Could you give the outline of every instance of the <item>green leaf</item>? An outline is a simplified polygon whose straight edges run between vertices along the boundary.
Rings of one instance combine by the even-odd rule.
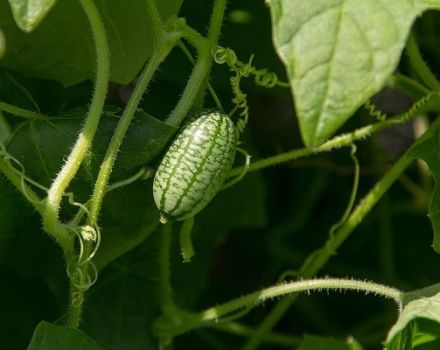
[[[9,0],[9,1],[16,24],[20,27],[20,29],[26,32],[30,32],[36,28],[48,13],[55,4],[57,0]]]
[[[317,146],[333,135],[344,122],[370,97],[382,88],[387,78],[396,68],[410,28],[416,17],[429,8],[440,8],[440,1],[436,0],[298,0],[268,0],[271,9],[274,42],[279,55],[286,67],[291,85],[303,140],[307,146]]]
[[[157,226],[159,222],[158,210],[153,202],[151,181],[137,181],[132,184],[112,191],[105,196],[100,219],[100,225],[103,238],[99,251],[94,260],[99,270],[116,258],[130,250],[144,240]],[[83,124],[86,109],[77,109],[61,116],[51,118],[47,121],[43,120],[30,120],[21,125],[7,145],[7,150],[26,168],[26,175],[43,185],[48,187],[60,169],[64,160],[76,139],[78,131]],[[176,129],[142,112],[137,112],[124,140],[117,158],[110,182],[118,181],[132,176],[143,166],[155,161]],[[92,149],[68,190],[74,192],[75,200],[84,202],[89,199],[102,159],[119,118],[108,112],[101,119],[93,144]],[[20,222],[6,210],[7,206],[0,213],[16,222]],[[13,222],[5,228],[5,235],[10,235],[14,231]]]
[[[354,339],[350,337],[346,340],[342,340],[325,337],[316,336],[312,336],[306,335],[304,339],[297,350],[327,350],[331,349],[332,350],[362,350],[362,348],[358,342]]]
[[[104,350],[101,346],[93,340],[85,335],[82,331],[75,329],[51,324],[45,321],[41,321],[37,327],[32,338],[31,342],[26,350],[61,350],[59,349],[68,350]]]
[[[434,179],[435,185],[431,200],[429,211],[429,215],[433,228],[434,233],[433,248],[437,253],[440,253],[440,191],[439,187],[440,183],[440,151],[439,122],[436,122],[426,133],[423,137],[419,139],[409,152],[408,156],[424,160],[427,164]]]
[[[155,232],[136,248],[110,265],[100,273],[99,278],[88,298],[87,306],[84,310],[84,317],[83,328],[95,339],[110,349],[125,349],[129,350],[144,349],[158,349],[157,340],[152,334],[151,325],[154,319],[159,316],[160,296],[159,290],[160,278],[159,274],[160,268],[159,254],[160,248],[160,232]]]
[[[8,46],[6,54],[0,62],[1,65],[34,77],[57,80],[67,86],[75,84],[86,79],[94,79],[96,66],[94,44],[89,24],[77,0],[65,0],[57,2],[41,25],[29,34],[23,32],[15,25],[9,8],[5,1],[0,2],[0,25],[5,35]],[[118,83],[127,84],[136,76],[152,52],[153,45],[151,25],[147,19],[147,9],[144,1],[130,0],[97,0],[95,2],[103,19],[110,48],[111,66],[111,80]],[[156,1],[163,21],[177,14],[181,4],[181,0]]]
[[[403,309],[397,321],[390,330],[387,336],[386,345],[388,350],[410,350],[419,345],[425,344],[440,339],[440,285],[436,285],[416,291],[406,293],[402,295]]]
[[[56,117],[52,117],[48,120],[31,120],[22,124],[18,129],[7,145],[7,150],[22,163],[28,175],[43,185],[48,186],[61,168],[63,161],[74,143],[81,128],[87,111],[83,109],[77,109]],[[171,136],[175,133],[176,129],[142,112],[137,112],[124,140],[113,171],[112,178],[119,179],[131,176],[142,166],[154,160],[161,152]],[[113,114],[107,112],[102,118],[93,142],[92,148],[79,175],[80,180],[91,183],[95,179],[104,155],[119,118]]]
[[[128,186],[110,192],[104,199],[100,221],[102,236],[102,241],[99,249],[93,261],[98,269],[100,270],[113,260],[129,251],[138,245],[154,231],[159,224],[159,212],[156,207],[153,199],[152,190],[152,182],[151,179],[147,181],[138,181]]]
[[[228,231],[239,228],[260,229],[265,227],[267,220],[266,209],[264,204],[266,199],[266,193],[263,180],[261,174],[249,174],[237,184],[217,194],[214,200],[196,217],[196,221],[203,225],[207,231]]]
[[[190,264],[183,264],[178,239],[175,239],[175,246],[172,265],[174,269],[173,282],[180,297],[188,307],[196,307],[198,299],[207,286],[207,279],[219,239],[222,235],[231,234],[235,231],[247,229],[262,229],[267,225],[266,202],[266,192],[262,173],[251,173],[235,185],[219,193],[205,209],[195,217],[192,238],[195,250],[195,255]],[[174,225],[176,236],[179,232],[180,225]]]
[[[0,263],[3,263],[5,259],[9,256],[12,244],[13,246],[17,239],[19,240],[20,236],[14,233],[19,224],[28,219],[29,213],[26,212],[25,204],[25,200],[17,192],[7,180],[0,175],[0,255]]]

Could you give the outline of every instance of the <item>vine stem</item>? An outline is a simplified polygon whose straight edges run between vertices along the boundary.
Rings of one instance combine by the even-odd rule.
[[[93,223],[97,222],[99,213],[108,182],[120,147],[131,122],[143,95],[147,89],[152,78],[159,66],[168,55],[172,49],[180,39],[182,33],[176,31],[166,32],[164,31],[158,10],[154,1],[146,0],[148,17],[152,25],[152,29],[154,45],[154,50],[153,54],[142,72],[126,106],[119,122],[112,137],[101,165],[91,200],[90,221]]]
[[[89,225],[96,226],[103,198],[106,192],[108,182],[112,170],[120,147],[142,97],[153,75],[156,71],[159,65],[165,58],[171,50],[175,42],[181,37],[174,35],[165,36],[159,14],[154,1],[148,0],[146,2],[148,16],[151,23],[154,43],[154,52],[141,74],[138,83],[133,91],[113,134],[108,147],[97,178],[92,196],[90,200],[90,214],[88,218]],[[71,303],[72,307],[70,312],[69,325],[78,326],[80,319],[82,308],[82,302],[87,289],[83,288],[76,289],[71,287]],[[91,246],[88,241],[84,246],[84,251],[86,256],[90,255]],[[85,263],[82,268],[86,275],[89,263]],[[73,298],[82,301],[77,305],[72,305]]]
[[[201,36],[186,27],[183,32],[183,37],[187,39],[198,51],[198,57],[190,77],[180,98],[176,106],[166,121],[169,125],[178,127],[187,115],[197,96],[204,81],[209,75],[213,60],[211,50],[216,47],[224,15],[224,11],[226,6],[226,0],[215,0],[210,22],[207,41],[201,40]]]
[[[61,201],[66,189],[77,172],[92,144],[92,141],[98,125],[105,101],[109,78],[109,50],[104,26],[99,13],[93,0],[80,0],[80,3],[90,24],[95,43],[97,67],[95,89],[92,101],[85,123],[71,152],[61,170],[57,175],[48,191],[43,218],[43,223],[44,229],[56,239],[63,249],[68,269],[74,264],[75,255],[74,250],[74,238],[62,224],[58,222]],[[70,282],[70,303],[69,314],[67,320],[67,326],[74,328],[78,328],[82,311],[84,290],[75,286],[72,276],[69,276]],[[87,270],[88,266],[87,264],[82,268]],[[78,270],[77,273],[83,272]]]
[[[97,178],[91,199],[90,220],[93,223],[97,222],[103,198],[105,194],[108,182],[120,147],[131,122],[136,111],[139,103],[151,79],[161,63],[167,55],[162,49],[158,49],[152,56],[141,74],[140,78],[118,123],[105,154],[103,161],[100,166],[100,170]]]
[[[0,111],[6,112],[11,114],[17,116],[28,119],[44,120],[48,120],[48,116],[35,112],[31,111],[0,101]]]
[[[57,175],[48,192],[43,220],[45,230],[50,234],[55,235],[57,231],[56,227],[57,225],[61,201],[63,195],[66,189],[77,172],[82,162],[91,146],[93,138],[99,122],[106,96],[109,77],[109,50],[103,23],[93,0],[80,0],[80,3],[89,21],[92,31],[95,43],[97,63],[97,68],[95,90],[90,108],[83,128],[72,150],[60,172]]]
[[[372,134],[390,126],[409,121],[401,118],[407,114],[401,114],[374,124],[368,125],[349,133],[334,137],[321,145],[316,147],[308,148],[303,148],[297,149],[253,162],[249,166],[247,171],[250,172],[289,161],[319,153],[326,152],[336,148],[349,146],[356,141],[364,140],[365,139]],[[242,172],[244,167],[236,167],[229,172],[228,177],[233,177],[238,175]],[[413,113],[411,117],[417,116],[417,113]]]
[[[363,199],[360,202],[347,219],[327,240],[322,248],[310,254],[301,267],[298,275],[305,278],[310,278],[316,275],[327,262],[330,258],[345,241],[392,185],[412,162],[412,158],[404,154],[394,165]],[[242,350],[251,350],[256,349],[266,335],[284,315],[296,299],[295,295],[283,299],[277,304],[256,330],[254,334],[244,346]]]
[[[329,290],[344,291],[354,291],[368,294],[372,294],[395,301],[401,310],[401,302],[402,292],[397,289],[373,282],[350,279],[328,278],[319,279],[303,280],[287,282],[260,290],[203,311],[188,317],[184,322],[172,330],[166,330],[173,333],[166,335],[171,336],[175,336],[194,328],[197,328],[215,322],[221,322],[222,318],[241,311],[245,308],[258,305],[278,297],[296,293]]]

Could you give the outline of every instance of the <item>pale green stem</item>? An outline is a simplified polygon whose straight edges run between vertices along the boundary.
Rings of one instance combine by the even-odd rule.
[[[224,109],[221,103],[219,98],[210,82],[208,80],[207,84],[208,90],[215,104],[218,109],[223,111]],[[192,64],[195,64],[195,61],[190,52],[182,41],[180,41],[178,45],[184,54]]]
[[[137,109],[142,97],[146,90],[154,74],[161,63],[167,56],[176,43],[180,38],[180,33],[164,33],[159,14],[154,1],[149,0],[146,2],[148,9],[149,18],[152,24],[154,45],[154,52],[140,76],[138,83],[133,91],[112,137],[101,165],[91,200],[90,220],[93,223],[97,222],[99,213],[108,182],[120,147]]]
[[[289,161],[319,153],[327,152],[333,149],[342,147],[349,146],[356,141],[360,141],[374,133],[392,125],[398,124],[408,121],[401,118],[406,114],[402,114],[371,125],[366,126],[349,133],[334,137],[321,145],[313,148],[303,148],[294,150],[259,160],[251,163],[247,171],[250,172]],[[244,167],[238,167],[233,169],[232,169],[228,176],[229,177],[237,176],[242,172]],[[418,114],[414,113],[411,117],[414,117]]]
[[[183,221],[180,233],[180,240],[181,252],[184,264],[185,263],[189,263],[194,255],[194,250],[191,237],[193,226],[194,221],[194,217],[189,218]]]
[[[60,208],[61,200],[66,189],[76,174],[80,166],[91,146],[93,138],[99,122],[106,96],[109,77],[109,51],[104,26],[93,0],[80,0],[80,3],[88,18],[94,38],[96,51],[97,69],[95,91],[89,112],[84,125],[72,150],[61,170],[57,175],[48,192],[46,203],[45,213],[43,217],[44,227],[47,232],[51,234],[55,234]]]
[[[97,222],[99,213],[108,182],[121,144],[136,111],[143,94],[151,79],[154,73],[157,69],[162,60],[162,56],[160,52],[156,52],[150,59],[140,77],[140,79],[134,90],[126,107],[118,123],[105,154],[103,161],[100,166],[100,170],[96,181],[92,197],[91,196],[90,220],[93,224]]]
[[[396,302],[400,311],[402,293],[397,289],[380,284],[367,281],[363,281],[350,279],[325,278],[323,279],[302,280],[289,282],[263,289],[214,307],[205,310],[199,313],[189,316],[183,323],[178,325],[173,329],[167,329],[167,335],[173,337],[189,330],[210,324],[214,322],[221,322],[223,318],[240,311],[247,307],[253,307],[264,303],[278,297],[305,292],[329,290],[342,291],[354,291],[390,299]]]
[[[403,155],[375,186],[360,202],[350,215],[345,223],[331,235],[325,243],[323,248],[310,254],[301,267],[299,274],[300,277],[309,278],[315,276],[337,250],[345,241],[387,191],[390,187],[400,176],[411,163],[412,159],[406,155]],[[272,310],[271,312],[260,325],[257,329],[254,335],[245,345],[243,350],[252,350],[257,348],[266,334],[272,330],[272,329],[284,315],[296,299],[295,294],[280,301]]]
[[[43,219],[44,228],[49,234],[53,235],[62,246],[68,267],[73,263],[75,256],[73,249],[73,245],[74,236],[67,231],[63,225],[58,222],[58,218],[62,199],[65,191],[76,174],[80,166],[91,146],[98,125],[105,101],[107,91],[109,76],[109,52],[105,30],[102,20],[93,0],[80,0],[81,5],[89,21],[94,39],[96,52],[97,68],[95,88],[95,92],[93,98],[85,123],[71,152],[61,170],[57,175],[48,192]],[[82,302],[75,303],[73,297],[83,300],[83,296],[84,290],[76,288],[71,279],[71,288],[69,315],[67,321],[69,327],[77,328],[79,324],[82,310]],[[86,264],[83,269],[88,269]]]
[[[195,46],[198,51],[198,57],[195,65],[181,97],[176,106],[166,121],[169,125],[177,127],[185,119],[197,96],[204,81],[209,75],[213,60],[211,50],[216,47],[223,19],[226,1],[227,0],[216,0],[214,6],[211,17],[207,43],[206,41],[202,43],[203,39],[199,40],[200,36],[188,29],[184,31],[183,36],[191,42]],[[193,40],[194,36],[197,38]]]

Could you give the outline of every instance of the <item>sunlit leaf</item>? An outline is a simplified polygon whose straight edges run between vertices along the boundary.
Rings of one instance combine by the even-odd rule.
[[[423,289],[403,294],[403,309],[397,321],[388,333],[386,342],[388,350],[410,350],[419,345],[432,342],[436,340],[440,339],[440,286],[437,285]]]
[[[20,29],[26,32],[29,32],[36,28],[48,13],[55,4],[57,0],[9,0],[9,1],[16,24],[20,27]]]
[[[410,28],[416,17],[429,8],[440,8],[440,1],[431,0],[287,0],[268,0],[272,15],[274,43],[286,67],[291,85],[303,140],[307,146],[316,146],[334,134],[345,121],[370,97],[382,88],[387,78],[396,68]]]

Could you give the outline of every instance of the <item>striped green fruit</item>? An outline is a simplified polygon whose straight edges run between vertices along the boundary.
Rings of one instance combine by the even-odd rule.
[[[236,141],[234,124],[228,116],[219,112],[207,112],[186,126],[173,142],[164,157],[156,172],[153,184],[153,193],[155,202],[161,214],[161,222],[165,223],[167,219],[178,220],[183,220],[194,216],[206,206],[220,190],[233,164],[236,151]]]

